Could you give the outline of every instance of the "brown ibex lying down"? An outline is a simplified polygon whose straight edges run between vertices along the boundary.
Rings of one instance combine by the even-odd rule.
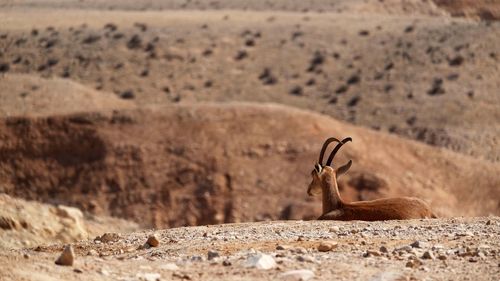
[[[314,169],[311,173],[313,179],[309,186],[307,191],[310,196],[317,194],[322,193],[323,214],[317,219],[322,220],[341,220],[345,221],[350,220],[376,221],[381,220],[397,220],[427,218],[435,218],[428,204],[421,199],[410,197],[385,198],[370,201],[344,202],[340,196],[338,187],[337,178],[348,171],[352,164],[352,160],[349,160],[347,164],[339,167],[335,167],[331,165],[332,161],[339,150],[344,144],[353,140],[349,137],[340,141],[335,138],[330,138],[325,141],[321,150],[318,163],[316,163]],[[324,153],[331,142],[338,142],[337,146],[333,149],[324,166],[322,165]]]

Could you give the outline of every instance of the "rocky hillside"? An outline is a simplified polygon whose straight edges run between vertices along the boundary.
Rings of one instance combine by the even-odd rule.
[[[352,1],[147,1],[149,6],[143,7],[135,1],[94,1],[25,1],[6,5],[0,12],[0,72],[47,77],[59,77],[95,90],[113,94],[117,97],[139,105],[186,103],[205,101],[246,101],[279,103],[323,113],[347,122],[394,134],[495,162],[500,160],[499,143],[500,127],[499,68],[500,22],[479,22],[458,18],[451,18],[429,1],[388,0]],[[29,104],[34,100],[44,105],[36,83],[29,83],[26,88],[0,91],[1,100],[21,100]]]
[[[344,148],[338,160],[342,164],[348,157],[354,161],[353,169],[340,181],[343,197],[348,200],[365,200],[388,196],[410,195],[419,197],[429,202],[439,216],[500,214],[499,164],[495,164],[340,122],[327,116],[282,106],[237,103],[233,104],[206,104],[170,106],[32,118],[28,117],[6,118],[0,125],[0,191],[19,197],[51,203],[72,205],[95,214],[103,214],[132,219],[146,226],[162,227],[276,219],[308,219],[320,216],[321,202],[305,195],[310,175],[324,139],[333,135],[339,137],[350,136],[355,140]]]

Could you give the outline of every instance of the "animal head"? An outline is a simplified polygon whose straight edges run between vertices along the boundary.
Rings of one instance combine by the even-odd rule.
[[[335,167],[332,162],[336,154],[343,145],[348,142],[353,140],[350,137],[346,138],[341,141],[337,139],[332,137],[327,139],[324,143],[319,156],[319,160],[314,166],[314,168],[311,173],[312,179],[307,192],[310,196],[321,193],[323,182],[326,180],[331,180],[336,181],[338,177],[348,171],[352,164],[352,160],[350,160],[344,165],[339,167]],[[337,144],[330,154],[324,166],[322,163],[324,155],[328,146],[331,142],[337,142]]]

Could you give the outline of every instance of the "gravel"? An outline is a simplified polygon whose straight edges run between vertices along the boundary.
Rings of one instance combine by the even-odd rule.
[[[450,276],[455,280],[498,280],[500,269],[500,217],[488,217],[377,222],[297,221],[280,221],[177,228],[120,235],[117,241],[105,243],[96,243],[92,240],[79,242],[73,245],[78,257],[73,263],[81,272],[79,276],[94,280],[118,279],[123,280],[137,280],[140,273],[160,274],[162,279],[223,280],[306,280],[313,272],[315,280],[387,280],[427,280],[449,280]],[[36,276],[42,267],[54,280],[67,280],[76,278],[65,271],[59,271],[46,259],[54,260],[63,248],[61,244],[0,253],[0,266],[6,269],[7,280],[18,280],[27,272]],[[153,235],[163,242],[157,247],[145,248],[137,247]],[[333,246],[330,250],[323,252],[318,249],[321,244]],[[454,234],[472,232],[472,236]],[[22,258],[24,254],[29,254],[29,259]],[[412,247],[417,240],[419,247]],[[383,272],[392,272],[389,276]],[[15,268],[23,268],[22,272]]]

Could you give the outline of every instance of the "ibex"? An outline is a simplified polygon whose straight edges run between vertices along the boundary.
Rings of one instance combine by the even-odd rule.
[[[427,218],[437,218],[430,209],[429,205],[419,198],[409,197],[386,198],[369,201],[345,202],[340,196],[337,180],[339,176],[346,173],[352,165],[352,160],[350,160],[344,165],[337,168],[331,165],[332,161],[339,150],[344,144],[353,140],[349,137],[340,141],[335,138],[330,138],[325,141],[321,150],[318,163],[315,164],[314,169],[311,173],[312,179],[307,191],[310,196],[322,192],[322,196],[323,214],[317,219],[322,220],[341,220],[345,221],[350,220],[376,221],[383,220],[397,220]],[[325,165],[322,165],[324,153],[331,142],[338,142],[337,146],[333,149],[327,160]]]

